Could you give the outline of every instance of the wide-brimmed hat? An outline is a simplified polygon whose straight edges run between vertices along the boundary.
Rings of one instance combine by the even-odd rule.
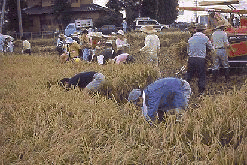
[[[124,31],[123,30],[119,30],[117,33],[117,34],[124,35]]]
[[[221,29],[226,27],[228,25],[218,25],[218,27],[217,25],[215,29]]]
[[[101,38],[103,36],[102,32],[90,32],[88,35],[91,37],[96,37]]]
[[[65,35],[63,34],[59,34],[59,38],[65,38]]]
[[[146,26],[142,28],[143,30],[141,31],[148,33],[153,33],[158,32],[152,27],[154,26]]]
[[[65,41],[67,43],[73,43],[73,39],[71,37],[67,37]]]
[[[140,89],[133,89],[130,93],[128,99],[128,101],[130,101],[134,102],[141,96],[142,92]]]

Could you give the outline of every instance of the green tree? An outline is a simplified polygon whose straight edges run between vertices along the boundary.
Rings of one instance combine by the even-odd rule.
[[[139,6],[138,4],[139,0],[109,0],[107,4],[105,5],[109,8],[113,10],[118,13],[122,10],[126,10],[126,15],[127,21],[129,26],[137,16],[138,17]],[[121,21],[122,23],[122,19],[121,17]],[[121,15],[122,17],[122,14]]]
[[[115,12],[119,12],[122,8],[123,6],[123,2],[118,0],[109,0],[106,5],[106,7],[107,7],[114,10]]]
[[[177,8],[178,4],[178,0],[143,0],[141,10],[142,16],[149,17],[155,19],[159,22],[165,24],[170,24],[176,20],[178,15],[178,11]]]
[[[139,12],[141,13],[141,17],[149,17],[157,20],[161,23],[166,24],[170,24],[176,20],[178,15],[177,7],[178,5],[178,0],[109,0],[109,1],[106,6],[116,11],[118,11],[122,9],[126,9],[127,22],[130,24],[135,18],[139,16]]]
[[[68,0],[55,0],[53,8],[53,13],[55,14],[57,23],[63,26],[63,27],[67,25],[71,20],[72,15],[71,14],[70,9],[71,11],[71,3],[68,2]]]
[[[123,15],[119,12],[122,10],[123,6],[123,2],[118,0],[109,0],[107,4],[106,3],[106,7],[108,7],[107,14],[105,16],[101,17],[97,20],[96,20],[94,24],[96,28],[97,27],[100,27],[104,25],[116,25],[117,27],[121,26],[122,21],[123,19]]]
[[[94,22],[94,26],[98,28],[104,25],[117,25],[115,26],[120,27],[122,22],[122,14],[118,12],[110,11],[108,11],[106,15],[102,17],[101,17]]]
[[[15,31],[19,32],[19,21],[17,11],[17,0],[7,0],[6,3],[6,12],[7,10],[6,16],[7,22],[5,26],[3,27],[5,27],[4,31]],[[26,7],[28,6],[26,5],[25,1],[20,1],[21,3],[21,9],[25,8]],[[24,17],[25,19],[25,13],[24,15],[22,11],[22,21]]]

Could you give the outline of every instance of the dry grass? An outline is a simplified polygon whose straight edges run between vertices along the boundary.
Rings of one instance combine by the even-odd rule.
[[[157,78],[157,72],[152,68],[142,64],[120,65],[111,64],[102,66],[96,64],[80,63],[72,63],[60,64],[57,56],[44,53],[40,54],[36,53],[32,56],[24,55],[0,55],[1,82],[0,89],[0,163],[5,164],[213,164],[246,164],[247,146],[247,116],[246,97],[247,85],[242,86],[241,90],[233,90],[222,95],[202,97],[198,102],[197,108],[193,108],[193,99],[181,123],[175,123],[174,116],[167,116],[166,121],[151,128],[141,115],[140,109],[129,103],[125,99],[130,90],[138,86],[142,88]],[[107,82],[99,94],[90,95],[82,91],[76,90],[65,91],[57,85],[57,81],[64,77],[69,77],[79,72],[95,70],[103,73],[107,77]],[[177,51],[183,50],[183,45],[177,46],[185,41],[181,41],[165,51],[170,52],[167,56],[178,54],[173,58],[180,58]],[[172,64],[168,63],[160,67],[176,70],[183,65],[183,61]],[[166,61],[161,56],[161,61]]]

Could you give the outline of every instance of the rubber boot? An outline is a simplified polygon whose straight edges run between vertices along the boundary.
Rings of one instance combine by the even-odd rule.
[[[225,78],[225,82],[228,82],[229,78],[229,70],[230,72],[229,68],[224,68]]]

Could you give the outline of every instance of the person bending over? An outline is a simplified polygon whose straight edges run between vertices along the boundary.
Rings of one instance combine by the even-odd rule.
[[[186,108],[188,105],[188,100],[190,96],[191,92],[191,90],[190,86],[188,82],[182,79],[170,77],[166,77],[168,78],[164,78],[157,80],[151,84],[147,86],[144,90],[137,89],[133,89],[130,93],[128,99],[129,102],[132,102],[138,106],[142,106],[142,112],[146,120],[151,124],[156,118],[157,115],[158,117],[159,122],[163,121],[164,112],[174,112],[171,110],[175,110],[176,115],[180,115],[177,117],[180,117],[182,113],[182,110]]]
[[[77,74],[73,77],[69,78],[62,78],[64,79],[60,80],[60,84],[68,90],[72,88],[79,87],[77,88],[84,89],[90,92],[94,92],[98,91],[101,86],[105,80],[105,76],[101,73],[96,72],[92,71],[88,72],[82,72]]]

